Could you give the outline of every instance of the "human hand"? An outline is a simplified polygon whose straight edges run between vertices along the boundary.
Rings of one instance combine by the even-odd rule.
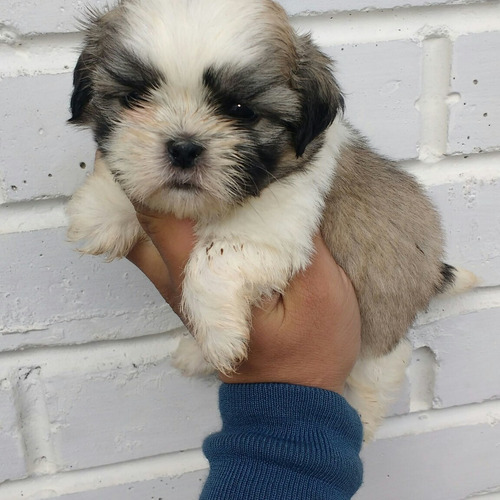
[[[308,269],[294,277],[283,295],[276,295],[252,310],[252,329],[247,358],[231,376],[219,374],[222,381],[229,383],[279,382],[317,387],[342,393],[345,382],[358,356],[360,343],[360,319],[358,305],[352,285],[343,271],[333,260],[321,237],[317,236],[315,240],[316,252]],[[194,223],[189,220],[179,220],[172,216],[154,213],[138,208],[138,220],[153,242],[139,242],[127,256],[153,283],[175,312],[186,322],[180,311],[183,271],[195,242]]]

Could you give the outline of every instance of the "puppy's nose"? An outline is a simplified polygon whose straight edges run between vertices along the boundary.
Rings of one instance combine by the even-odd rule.
[[[204,147],[198,144],[188,140],[180,140],[178,141],[169,141],[167,144],[167,149],[172,161],[173,165],[184,169],[192,167],[194,164],[196,159],[201,155],[204,150]]]

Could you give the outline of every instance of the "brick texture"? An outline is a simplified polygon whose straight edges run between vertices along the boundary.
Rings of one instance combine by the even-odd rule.
[[[389,439],[379,440],[363,452],[365,467],[365,484],[355,496],[355,500],[371,500],[375,499],[396,500],[403,498],[410,500],[439,500],[462,499],[477,492],[485,491],[499,480],[497,472],[486,464],[498,462],[500,455],[497,444],[500,437],[500,429],[498,425],[481,424],[442,430],[423,434],[405,436]]]
[[[3,460],[0,469],[0,482],[20,478],[26,476],[26,469],[24,461],[24,454],[23,443],[18,420],[18,414],[14,397],[12,390],[12,383],[10,379],[5,378],[0,380],[0,449],[2,449],[2,454],[6,459]]]
[[[61,467],[67,470],[79,469],[196,448],[207,434],[216,430],[220,424],[216,409],[218,384],[213,380],[190,380],[180,375],[165,360],[142,366],[136,366],[132,363],[106,370],[96,370],[62,378],[58,375],[45,379],[48,414],[53,431],[53,437]]]
[[[86,342],[94,340],[116,339],[155,333],[179,327],[180,322],[164,303],[154,288],[139,271],[124,260],[105,265],[102,258],[83,258],[65,241],[65,228],[0,235],[2,257],[9,265],[0,267],[1,287],[0,318],[3,334],[0,338],[0,350],[8,350],[35,344],[52,345]]]
[[[3,180],[7,196],[5,201],[22,201],[49,197],[68,196],[79,186],[93,163],[93,144],[88,132],[74,130],[65,123],[69,116],[69,97],[71,93],[71,74],[61,75],[42,75],[30,77],[7,78],[0,81],[0,91],[3,100],[2,113],[4,118],[0,124],[0,176]]]
[[[421,93],[420,70],[421,47],[410,41],[391,41],[381,43],[346,45],[330,47],[325,50],[336,62],[335,68],[340,83],[346,94],[346,116],[361,133],[367,137],[375,148],[391,158],[398,159],[414,158],[418,155],[419,129],[419,114],[414,105]]]
[[[299,0],[283,0],[282,3],[290,14],[305,14],[322,13],[325,11],[352,11],[368,9],[383,9],[411,5],[416,6],[448,4],[459,3],[452,0],[414,0],[410,2],[402,0],[311,0],[307,1]]]
[[[451,107],[450,133],[448,148],[448,152],[452,154],[460,153],[476,153],[498,149],[498,139],[500,135],[500,104],[497,98],[498,94],[498,80],[500,76],[500,65],[496,64],[494,54],[500,43],[500,32],[460,36],[455,43],[455,48],[453,64],[452,91],[457,93],[457,102]]]
[[[156,480],[132,483],[124,485],[114,486],[86,492],[82,493],[76,493],[60,496],[57,500],[125,500],[148,499],[180,500],[193,499],[197,498],[201,492],[202,486],[206,476],[206,472],[190,473],[183,476],[171,478],[162,478]]]
[[[181,377],[169,363],[182,325],[148,280],[126,260],[106,264],[102,259],[79,255],[65,239],[64,202],[92,170],[94,147],[90,134],[67,125],[72,70],[81,38],[75,28],[87,5],[102,8],[106,2],[99,0],[1,0],[0,7],[0,445],[0,500],[23,498],[83,500],[197,499],[207,471],[200,449],[202,438],[219,426],[216,379],[191,380]],[[398,160],[423,183],[442,216],[446,237],[446,261],[471,270],[482,280],[478,289],[462,296],[437,298],[419,318],[409,335],[415,350],[405,383],[374,443],[364,449],[365,483],[355,499],[459,500],[499,492],[500,350],[500,100],[498,95],[500,35],[499,6],[497,1],[381,0],[282,0],[283,5],[301,30],[308,30],[336,62],[336,75],[346,97],[346,116],[381,153]]]

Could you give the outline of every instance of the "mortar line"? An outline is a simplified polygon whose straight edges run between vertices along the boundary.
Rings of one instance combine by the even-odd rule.
[[[44,377],[50,377],[70,373],[75,374],[80,372],[85,373],[94,370],[116,369],[121,366],[131,367],[135,364],[143,365],[160,362],[168,358],[177,344],[177,335],[183,332],[185,328],[179,328],[168,332],[128,339],[96,341],[83,344],[35,347],[18,351],[8,351],[0,353],[0,377],[9,376],[13,371],[21,369],[27,366],[36,366],[42,368]],[[85,359],[84,365],[80,362]]]
[[[65,211],[65,206],[68,198],[54,198],[43,200],[36,200],[24,202],[0,204],[0,235],[23,232],[27,232],[46,229],[52,229],[67,226],[67,217]]]
[[[449,98],[452,67],[452,54],[453,48],[451,40],[447,38],[428,38],[422,42],[422,94],[415,105],[420,113],[420,133],[419,160],[426,163],[434,163],[445,155],[447,150],[449,122],[449,107],[448,102]]]
[[[492,488],[484,491],[476,492],[471,495],[467,496],[464,500],[499,500],[500,498],[500,487],[494,487]]]
[[[437,159],[436,163],[431,164],[422,162],[418,160],[413,160],[401,162],[401,166],[410,173],[416,176],[423,185],[428,187],[453,183],[462,183],[469,179],[487,182],[495,182],[500,179],[500,172],[498,168],[498,164],[500,160],[500,152],[490,152],[467,155],[453,156],[448,156],[441,159]]]
[[[67,471],[40,477],[34,477],[0,484],[0,500],[11,500],[15,498],[34,498],[35,494],[38,500],[66,494],[93,491],[104,488],[145,481],[164,478],[173,478],[194,472],[202,471],[208,468],[208,464],[201,450],[195,449],[139,459],[75,471]]]
[[[376,435],[377,440],[398,438],[402,437],[434,432],[454,428],[478,425],[488,425],[492,426],[497,425],[500,420],[500,400],[493,400],[479,403],[474,403],[458,406],[413,413],[386,418],[382,426],[379,430]]]
[[[444,295],[434,298],[430,306],[426,312],[418,315],[414,325],[416,327],[430,324],[450,317],[473,313],[500,307],[500,286],[483,287],[479,287],[459,295],[448,296]]]
[[[74,64],[78,56],[78,50],[83,40],[83,34],[71,32],[62,34],[42,34],[31,36],[20,35],[11,43],[0,43],[0,79],[21,76],[46,75],[69,73],[73,71]]]
[[[12,388],[18,419],[19,427],[25,454],[25,464],[28,474],[36,476],[55,473],[58,469],[56,454],[53,444],[48,412],[45,399],[45,393],[40,374],[40,367],[32,366],[26,366],[17,370],[12,377]]]
[[[427,346],[423,346],[415,349],[412,361],[407,369],[408,377],[410,381],[409,396],[409,404],[410,412],[423,411],[428,411],[432,409],[435,390],[437,361],[435,353]],[[415,362],[417,356],[419,361]]]
[[[365,11],[328,12],[313,16],[298,15],[291,18],[293,25],[301,32],[311,32],[315,41],[324,46],[369,43],[409,39],[418,42],[433,36],[447,37],[453,40],[460,35],[500,30],[500,3],[477,3],[479,4],[411,7]]]
[[[364,6],[360,6],[359,8],[355,9],[344,8],[340,7],[336,9],[329,9],[331,10],[323,9],[317,10],[309,9],[305,9],[301,11],[297,11],[293,16],[300,16],[309,17],[323,14],[327,12],[331,14],[345,13],[366,12],[370,12],[382,10],[395,10],[412,8],[412,6],[407,3],[401,2],[399,5],[380,7],[373,6],[368,3]],[[467,0],[467,4],[480,4],[484,2],[484,0]],[[419,6],[414,6],[414,8],[426,8],[429,6],[421,5]],[[441,6],[447,2],[443,2],[439,5],[432,5],[432,7]]]

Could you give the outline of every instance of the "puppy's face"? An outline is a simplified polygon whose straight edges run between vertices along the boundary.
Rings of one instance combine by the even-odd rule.
[[[317,50],[308,37],[298,37],[290,26],[283,10],[270,0],[123,0],[117,7],[105,14],[93,14],[86,29],[86,44],[75,69],[71,122],[91,127],[115,177],[131,199],[147,205],[154,209],[172,212],[178,216],[198,218],[221,214],[252,196],[257,196],[269,184],[307,166],[322,144],[322,135],[344,103],[329,67],[329,60]]]

